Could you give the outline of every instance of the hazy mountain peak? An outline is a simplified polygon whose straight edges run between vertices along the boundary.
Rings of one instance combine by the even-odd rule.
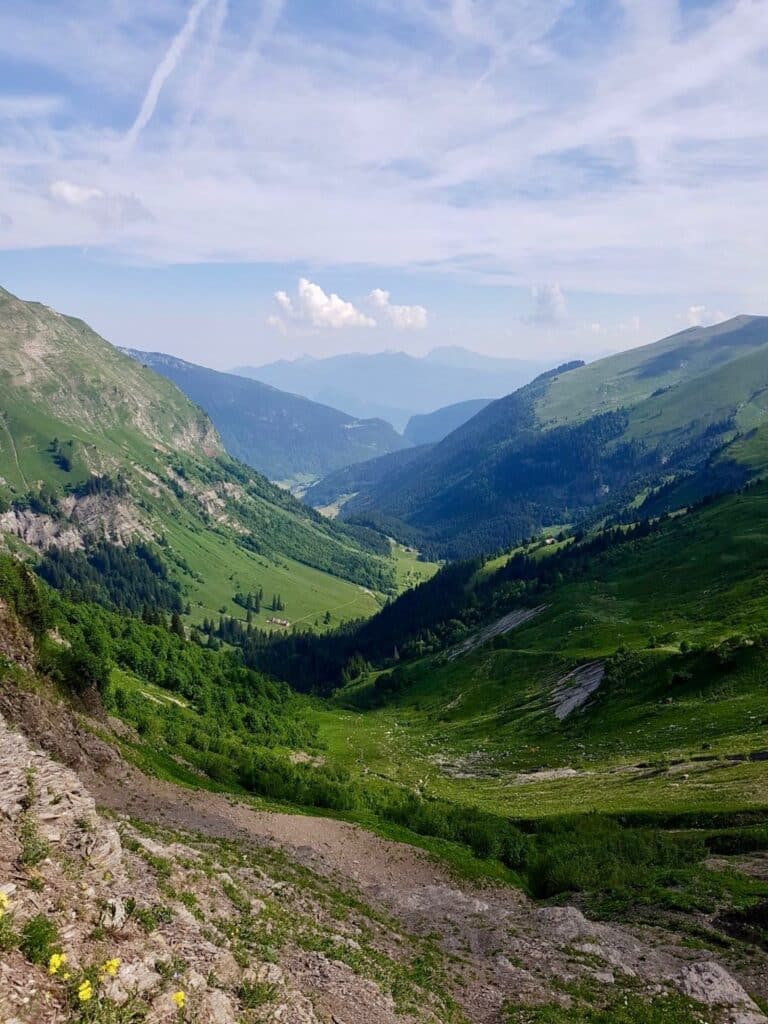
[[[361,418],[381,417],[402,431],[411,417],[482,396],[494,399],[515,390],[546,368],[545,364],[524,360],[498,359],[473,353],[457,345],[435,349],[426,356],[417,357],[401,351],[387,351],[370,354],[350,353],[314,359],[310,362],[280,360],[260,367],[239,367],[233,372],[347,411]]]

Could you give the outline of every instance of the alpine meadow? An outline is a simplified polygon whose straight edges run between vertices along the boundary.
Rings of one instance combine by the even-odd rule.
[[[297,0],[137,0],[131,5],[36,0],[0,9],[0,702],[0,1024],[768,1024],[768,220],[766,213],[768,0],[353,0],[308,6]]]

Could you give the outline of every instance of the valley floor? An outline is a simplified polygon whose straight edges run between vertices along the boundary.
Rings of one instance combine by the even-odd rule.
[[[120,957],[122,977],[144,978],[151,1022],[174,1020],[155,959],[170,958],[174,984],[191,990],[185,1020],[219,1024],[243,1020],[346,1024],[413,1022],[603,1021],[755,1024],[765,1019],[745,991],[768,998],[766,955],[741,947],[734,955],[703,952],[660,924],[630,927],[590,922],[576,906],[539,905],[515,889],[460,881],[444,865],[415,849],[332,819],[260,811],[251,803],[229,795],[187,790],[144,775],[124,762],[107,740],[118,724],[80,718],[32,693],[7,689],[0,694],[0,712],[21,734],[0,723],[0,774],[5,795],[0,860],[17,918],[36,912],[55,919],[73,963],[87,954]],[[52,980],[29,969],[14,952],[2,967],[6,1019],[26,1024],[103,1018],[67,1016]],[[88,932],[103,906],[125,903],[133,891],[154,923],[142,954],[141,930],[133,919]],[[30,819],[47,837],[47,855],[33,871],[20,865]],[[112,837],[109,869],[93,874],[92,849],[107,833]],[[49,1007],[15,997],[26,988],[47,996]],[[91,816],[88,792],[118,825]],[[748,870],[768,874],[768,863],[752,857]],[[587,1008],[604,1005],[608,1016],[593,1017]],[[194,955],[189,953],[196,928],[202,935]],[[102,1019],[123,1022],[143,1019],[125,1015]]]

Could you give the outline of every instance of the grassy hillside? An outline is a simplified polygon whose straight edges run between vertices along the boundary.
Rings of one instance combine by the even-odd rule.
[[[402,665],[397,687],[381,688],[376,673],[341,694],[339,710],[317,712],[320,732],[339,761],[352,768],[419,783],[425,791],[523,817],[582,810],[688,815],[765,809],[768,777],[768,601],[768,484],[762,483],[668,519],[647,535],[580,558],[566,546],[540,546],[534,554],[543,571],[539,578],[512,569],[479,574],[466,594],[504,593],[499,613],[514,605],[543,608],[531,621],[452,660],[437,652]],[[560,697],[579,681],[568,673],[597,661],[606,674],[583,706],[561,720],[554,713]]]
[[[581,368],[577,373],[555,380],[545,394],[537,403],[537,419],[542,426],[560,425],[624,406],[632,406],[649,397],[658,389],[672,387],[690,380],[761,348],[767,343],[768,317],[738,316],[711,327],[692,327],[657,342],[604,358]]]
[[[653,345],[604,359],[590,365],[569,364],[540,377],[524,388],[489,405],[432,449],[375,479],[344,506],[344,515],[379,524],[385,530],[413,538],[433,554],[458,558],[505,547],[543,528],[586,519],[597,514],[616,513],[650,488],[698,474],[697,493],[720,486],[719,478],[705,479],[703,471],[719,451],[766,421],[765,389],[768,385],[768,317],[739,317],[713,328],[688,330]],[[750,465],[738,463],[738,446],[728,458],[746,480]],[[726,473],[728,486],[740,474]]]
[[[39,551],[49,546],[78,547],[101,535],[120,543],[135,535],[161,545],[163,557],[180,582],[194,618],[237,610],[232,600],[241,584],[261,586],[267,595],[281,594],[287,618],[311,622],[329,610],[338,620],[370,613],[379,606],[375,594],[394,587],[394,564],[383,541],[371,541],[362,533],[338,528],[226,454],[207,416],[172,384],[116,350],[82,323],[35,303],[23,302],[3,290],[0,294],[0,537]]]
[[[335,1011],[343,993],[345,1020],[374,1005],[370,1020],[456,1024],[475,1019],[480,990],[497,1024],[610,1024],[721,1024],[738,1018],[750,995],[762,1006],[766,996],[763,916],[768,884],[761,873],[768,836],[763,824],[732,819],[684,829],[577,814],[518,825],[497,812],[430,796],[421,780],[415,788],[328,764],[311,702],[243,667],[226,652],[208,650],[167,630],[81,603],[71,604],[33,584],[24,565],[0,555],[0,725],[11,812],[4,850],[5,890],[0,937],[15,1017],[33,1024],[52,1010],[62,1021],[134,1021],[185,1017],[255,1020],[311,1006],[296,993],[327,993],[332,972]],[[372,831],[428,850],[427,858],[375,836]],[[149,981],[125,999],[141,963]],[[84,782],[112,817],[98,818]],[[690,984],[702,976],[715,986],[715,1004],[708,991]],[[118,919],[104,917],[112,906],[125,913]],[[309,962],[311,970],[294,975],[295,965]],[[364,831],[330,817],[362,823]]]
[[[275,481],[296,488],[343,467],[407,447],[407,442],[386,421],[375,419],[356,419],[336,409],[240,376],[222,373],[163,354],[124,350],[136,361],[170,380],[209,415],[230,454]]]

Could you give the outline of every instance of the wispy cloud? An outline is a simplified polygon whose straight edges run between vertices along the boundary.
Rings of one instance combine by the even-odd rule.
[[[107,226],[119,226],[142,221],[152,221],[152,215],[135,195],[108,194],[98,187],[78,184],[65,180],[58,180],[51,183],[49,190],[50,197],[56,203],[71,210],[81,210],[98,222]]]
[[[54,114],[62,108],[62,97],[54,95],[0,94],[0,120],[9,120],[20,121],[47,117]]]
[[[78,0],[40,10],[40,0],[0,8],[0,51],[65,83],[60,103],[45,97],[14,100],[0,70],[0,207],[14,218],[1,237],[3,246],[101,245],[136,260],[153,262],[252,261],[316,267],[426,268],[501,285],[557,280],[570,297],[579,292],[675,295],[674,309],[686,309],[689,295],[730,294],[709,302],[736,308],[763,295],[768,243],[765,191],[768,12],[766,0],[644,0],[605,0],[600,18],[587,16],[584,3],[544,0],[358,0],[356,18],[342,17],[347,5],[295,5],[277,0],[235,5],[218,0],[159,0],[100,5]],[[97,189],[106,197],[133,197],[154,218],[95,217],[96,199],[81,204],[57,200],[67,216],[51,217],[51,181]],[[126,133],[126,111],[139,111]]]
[[[194,34],[201,14],[209,4],[211,0],[195,0],[188,13],[182,27],[174,37],[153,74],[136,118],[125,136],[124,144],[126,148],[132,147],[153,116],[165,83],[174,71],[179,61],[182,57]]]
[[[686,315],[686,320],[689,326],[695,327],[708,326],[724,321],[728,316],[721,310],[714,310],[707,308],[704,304],[693,305],[688,308]]]

